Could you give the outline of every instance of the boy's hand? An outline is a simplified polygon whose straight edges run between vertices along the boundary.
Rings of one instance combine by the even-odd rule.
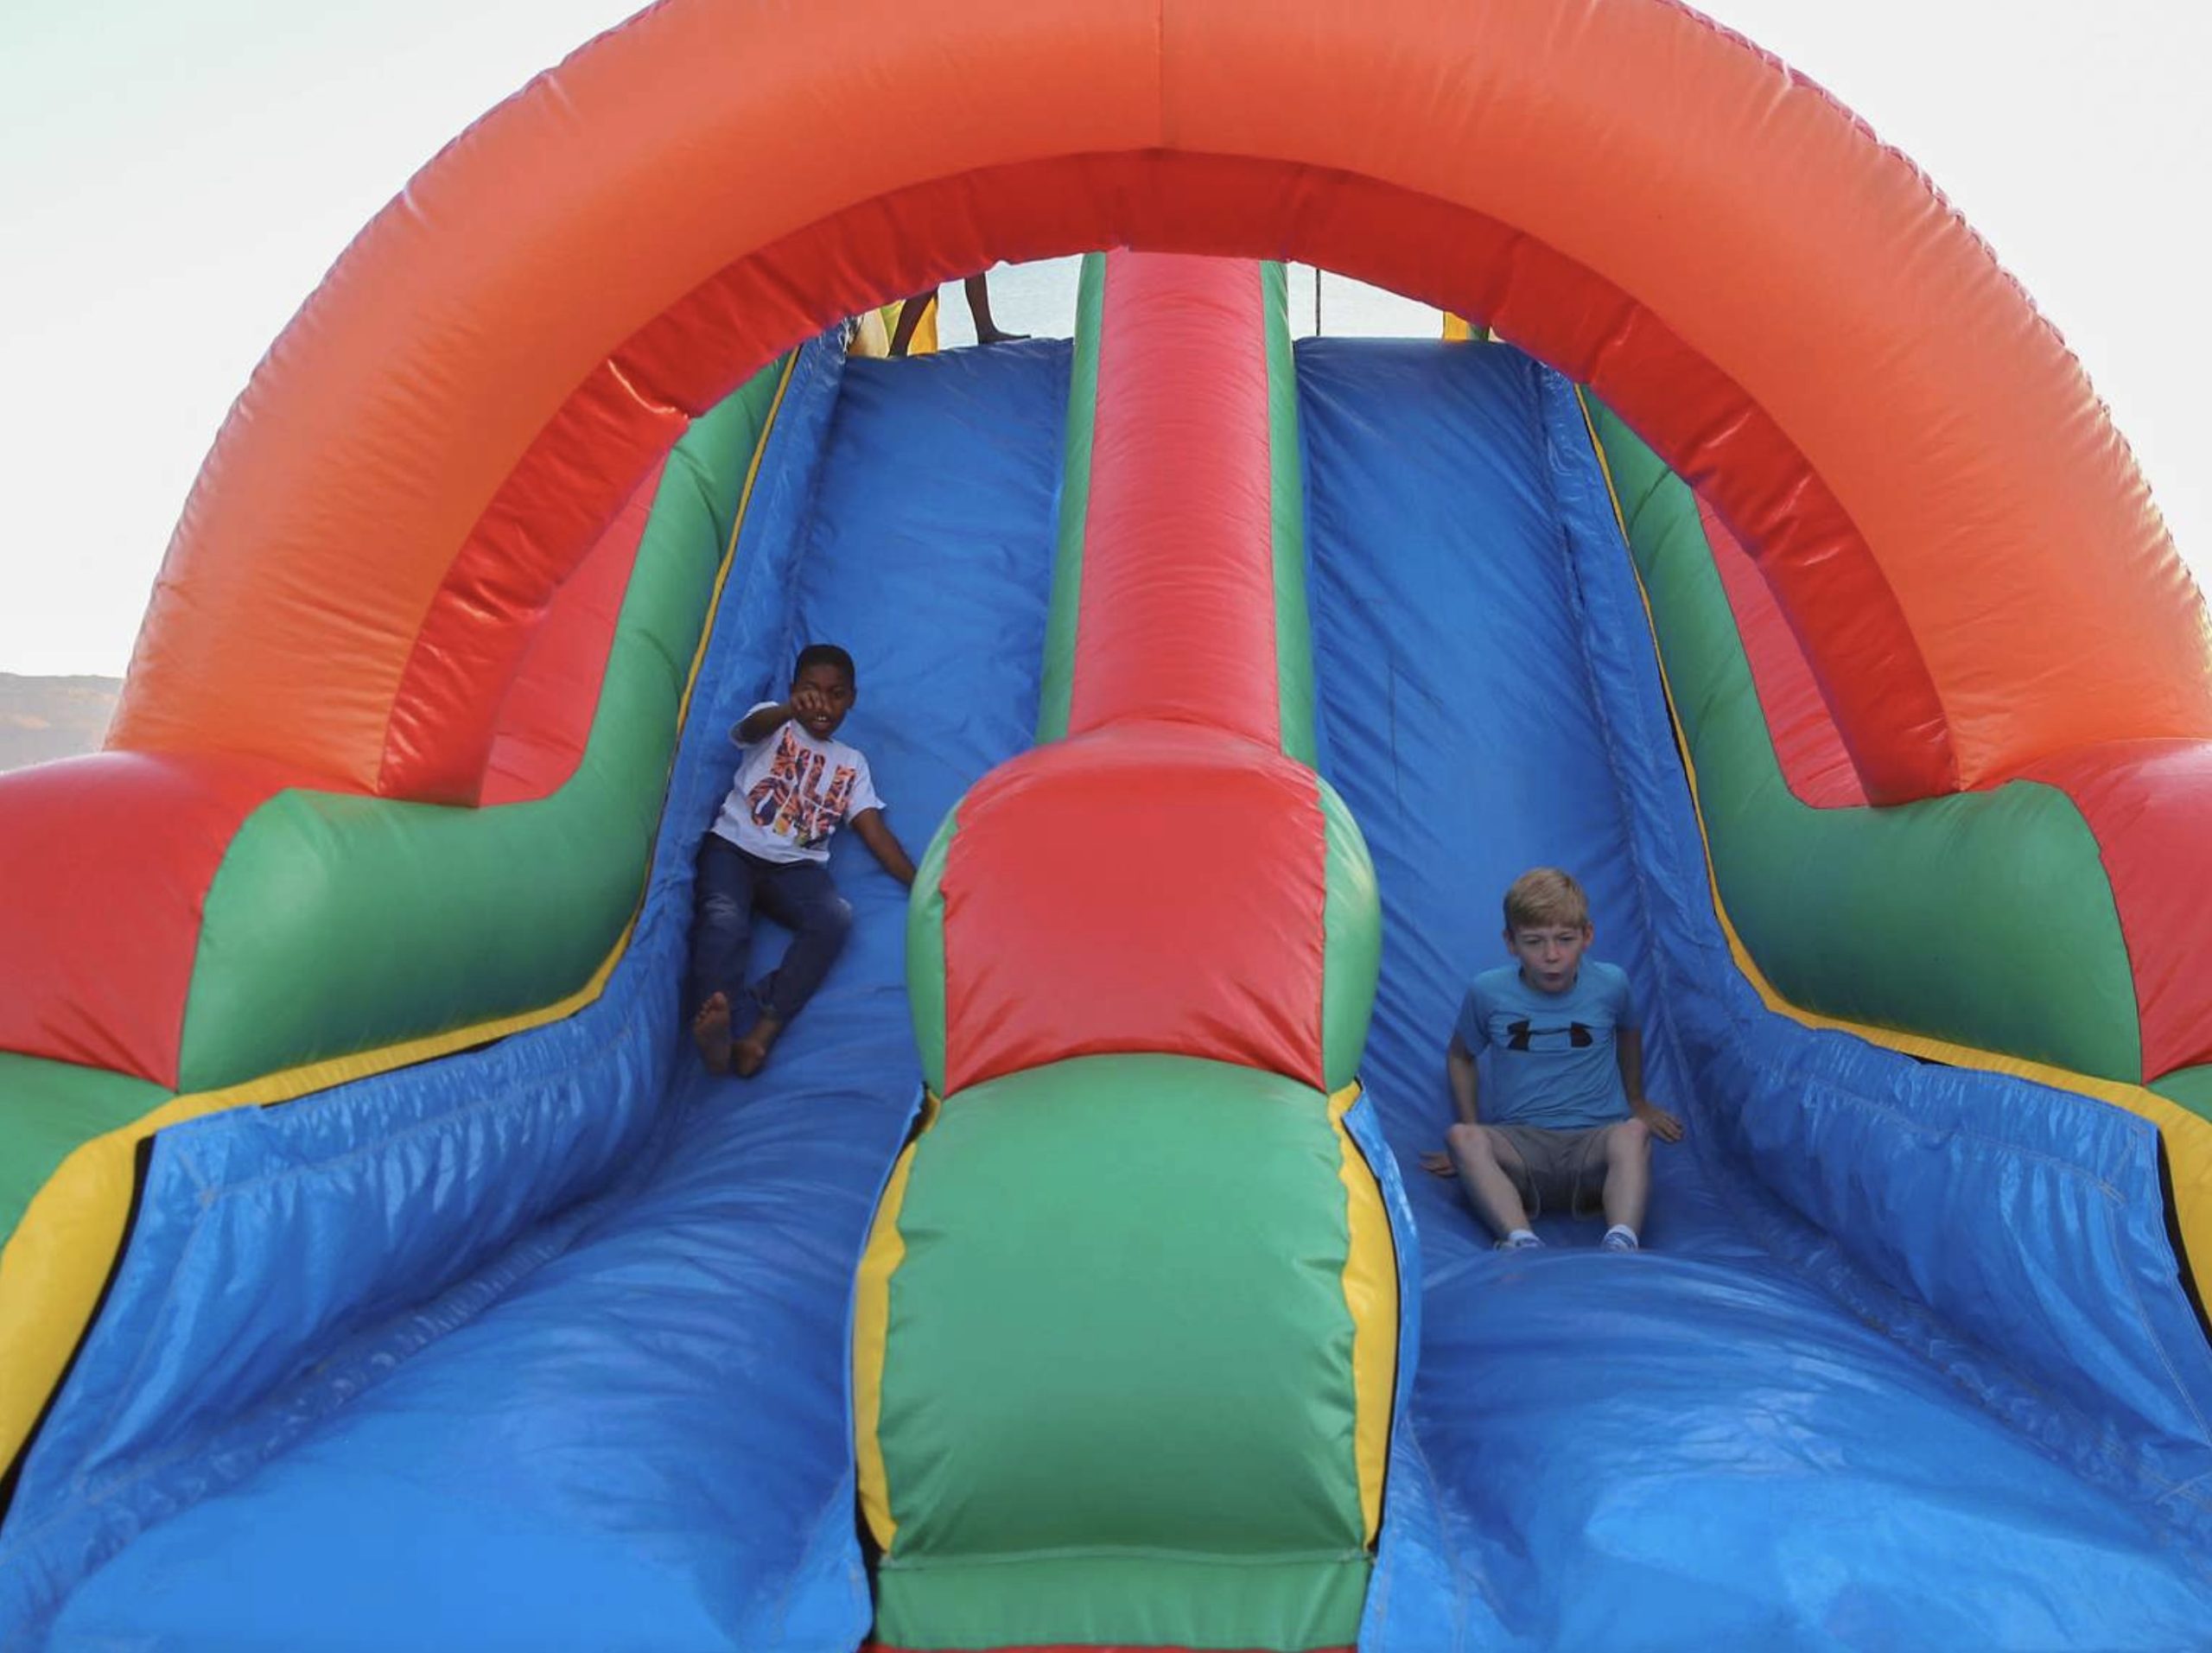
[[[806,721],[826,714],[829,709],[820,691],[810,685],[799,685],[792,690],[790,703],[792,712],[800,721]]]
[[[1447,1151],[1438,1150],[1422,1153],[1421,1163],[1423,1169],[1431,1174],[1449,1179],[1457,1176],[1457,1168]]]
[[[1685,1128],[1675,1116],[1645,1101],[1639,1101],[1631,1104],[1631,1116],[1643,1121],[1653,1135],[1664,1142],[1674,1143],[1681,1141]]]

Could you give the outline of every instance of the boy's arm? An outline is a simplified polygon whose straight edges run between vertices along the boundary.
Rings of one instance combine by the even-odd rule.
[[[1641,1029],[1624,1025],[1616,1030],[1617,1060],[1632,1117],[1641,1118],[1654,1135],[1668,1143],[1680,1141],[1683,1134],[1683,1124],[1672,1114],[1650,1103],[1643,1095]]]
[[[1476,1056],[1467,1049],[1456,1027],[1447,1046],[1446,1065],[1448,1082],[1458,1116],[1462,1122],[1471,1125],[1478,1123],[1478,1082]],[[1432,1151],[1422,1154],[1421,1163],[1431,1174],[1447,1179],[1457,1177],[1458,1170],[1449,1151]]]
[[[741,746],[753,745],[765,739],[776,729],[796,716],[796,708],[791,700],[785,700],[758,708],[746,715],[731,730],[731,738],[734,743]]]
[[[885,822],[880,809],[871,807],[855,815],[850,822],[855,832],[889,874],[910,889],[915,879],[915,868],[902,845]]]
[[[746,715],[732,730],[732,740],[741,746],[758,743],[787,722],[806,718],[820,709],[820,695],[810,685],[796,687],[786,700],[760,706]]]
[[[1478,1072],[1476,1055],[1469,1051],[1455,1030],[1447,1047],[1446,1060],[1447,1078],[1457,1114],[1463,1122],[1471,1124],[1478,1122]]]

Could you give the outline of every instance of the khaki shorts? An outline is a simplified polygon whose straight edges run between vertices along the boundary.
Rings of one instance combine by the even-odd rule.
[[[1599,1210],[1605,1170],[1604,1140],[1610,1124],[1570,1131],[1514,1124],[1488,1127],[1504,1139],[1519,1158],[1522,1168],[1516,1171],[1500,1155],[1500,1163],[1513,1179],[1532,1221],[1548,1205],[1576,1217],[1591,1216]]]

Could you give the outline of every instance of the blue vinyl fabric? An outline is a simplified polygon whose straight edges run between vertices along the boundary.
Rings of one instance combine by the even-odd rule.
[[[181,1326],[162,1364],[225,1375],[230,1392],[169,1393],[180,1426],[130,1415],[141,1372],[97,1387],[121,1396],[116,1417],[56,1419],[72,1459],[41,1450],[30,1514],[0,1548],[0,1645],[149,1649],[852,1649],[871,1616],[855,1521],[848,1349],[852,1279],[877,1196],[919,1098],[903,974],[903,893],[849,834],[836,842],[831,868],[857,915],[849,948],[757,1080],[709,1079],[691,1053],[678,1007],[695,846],[730,779],[726,730],[747,705],[784,686],[798,642],[835,639],[857,657],[861,696],[842,734],[868,753],[893,828],[916,853],[963,791],[1032,737],[1070,359],[1065,343],[1038,342],[889,364],[851,362],[821,345],[804,353],[764,461],[680,752],[638,936],[601,1001],[567,1022],[420,1069],[163,1136],[111,1317],[238,1279],[271,1298],[238,1348],[196,1349]],[[302,1347],[291,1326],[353,1291],[374,1297],[400,1265],[452,1284],[327,1351]],[[632,1163],[606,1191],[513,1238],[500,1230],[500,1187],[541,1160],[607,1181],[619,1149]],[[785,941],[764,925],[756,972]]]
[[[1351,805],[1373,849],[1386,914],[1382,982],[1363,1077],[1404,1175],[1421,1247],[1419,1371],[1395,1434],[1381,1554],[1360,1641],[1363,1649],[2196,1647],[2212,1631],[2212,1583],[2202,1503],[2212,1364],[2175,1275],[2159,1204],[2155,1138],[2131,1115],[2040,1087],[1923,1065],[1768,1014],[1735,968],[1718,925],[1634,576],[1569,386],[1510,348],[1325,340],[1299,349],[1323,768]],[[1541,863],[1567,866],[1591,892],[1599,956],[1629,970],[1644,1017],[1649,1092],[1689,1123],[1685,1144],[1657,1148],[1645,1254],[1596,1251],[1599,1224],[1544,1219],[1545,1251],[1497,1254],[1455,1186],[1419,1170],[1451,1116],[1442,1052],[1465,982],[1505,957],[1499,900],[1512,875]]]

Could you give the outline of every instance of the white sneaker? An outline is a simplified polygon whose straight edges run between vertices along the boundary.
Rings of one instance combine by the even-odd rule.
[[[1532,1249],[1542,1249],[1546,1243],[1534,1233],[1524,1232],[1495,1242],[1494,1249],[1499,1250],[1520,1250]]]
[[[1641,1249],[1639,1239],[1633,1230],[1624,1226],[1617,1225],[1608,1230],[1601,1242],[1601,1248],[1612,1251],[1630,1252]]]

